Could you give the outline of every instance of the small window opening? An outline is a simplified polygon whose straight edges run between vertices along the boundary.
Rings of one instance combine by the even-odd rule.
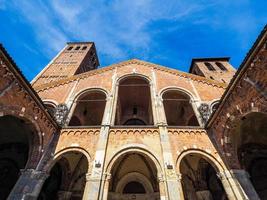
[[[134,107],[133,110],[133,115],[137,115],[137,107]]]
[[[80,46],[78,46],[74,49],[77,50],[81,49],[80,48]]]
[[[73,49],[73,47],[71,45],[67,50],[69,51]]]
[[[208,62],[204,62],[204,63],[209,70],[211,71],[215,71],[215,69],[212,65],[212,64]]]
[[[219,70],[226,71],[227,71],[226,67],[221,63],[219,62],[214,63],[221,69]]]
[[[215,79],[211,76],[210,75],[210,79],[214,80]]]
[[[86,50],[87,48],[87,46],[83,46],[82,50]]]
[[[83,110],[83,115],[86,116],[87,114],[87,109],[85,108],[84,112]]]
[[[226,83],[224,79],[221,79],[223,83]]]

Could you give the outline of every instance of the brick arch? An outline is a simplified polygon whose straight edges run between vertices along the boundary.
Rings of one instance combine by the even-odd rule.
[[[126,154],[135,152],[138,153],[148,156],[148,157],[154,164],[157,170],[157,172],[159,175],[163,174],[163,168],[160,162],[159,156],[156,155],[149,151],[147,147],[145,145],[135,144],[129,144],[131,145],[126,145],[121,148],[117,151],[113,155],[107,163],[108,163],[106,166],[104,171],[107,173],[110,173],[113,167],[116,162],[121,156]]]
[[[232,112],[227,116],[229,116],[226,120],[222,135],[222,139],[227,138],[230,140],[231,136],[232,133],[235,128],[236,123],[242,119],[240,118],[242,118],[252,113],[256,113],[254,112],[260,113],[267,114],[267,110],[263,108],[263,105],[255,104],[257,105],[253,107],[261,108],[256,111],[251,106],[243,105],[239,109],[243,111],[241,112],[239,112],[236,110]],[[226,158],[228,161],[231,168],[241,169],[241,165],[240,165],[237,153],[232,144],[232,141],[225,143],[222,148],[223,152],[227,155],[229,155]]]
[[[44,168],[45,171],[50,171],[56,162],[58,162],[63,156],[65,154],[69,152],[78,152],[82,154],[87,158],[88,164],[88,172],[90,171],[91,167],[91,165],[90,164],[92,159],[88,151],[83,148],[79,147],[69,147],[62,149],[55,153],[53,159],[48,162],[46,166]]]
[[[25,169],[30,169],[34,168],[38,165],[40,157],[41,157],[42,153],[43,142],[44,138],[43,138],[41,129],[39,125],[34,118],[33,118],[31,113],[24,112],[22,115],[22,113],[23,107],[17,106],[16,107],[12,106],[2,106],[0,109],[0,113],[2,113],[2,116],[7,116],[7,115],[15,117],[19,119],[22,119],[31,123],[32,124],[35,131],[33,135],[32,145],[30,141],[30,150],[29,148],[30,154],[28,160],[25,166]]]
[[[162,88],[159,92],[159,97],[160,95],[161,99],[163,99],[162,97],[165,92],[172,91],[177,91],[185,94],[191,99],[189,100],[194,100],[198,99],[192,92],[184,88],[176,86],[170,86]]]
[[[105,94],[106,95],[106,99],[107,98],[109,94],[107,90],[107,89],[100,87],[94,87],[90,88],[85,88],[80,90],[75,94],[73,100],[74,98],[74,102],[78,99],[83,95],[87,93],[94,92],[101,92]]]
[[[56,106],[60,104],[56,101],[52,99],[45,99],[43,100],[42,100],[44,104],[49,104],[55,107],[58,107]]]
[[[117,78],[116,85],[117,86],[119,86],[120,82],[125,80],[125,79],[133,77],[137,77],[142,78],[147,81],[150,86],[152,82],[151,78],[143,74],[137,73],[132,73],[130,74],[125,74]]]
[[[176,171],[178,174],[182,174],[180,172],[180,166],[182,159],[186,157],[187,155],[192,154],[198,155],[204,159],[210,164],[213,166],[217,173],[222,172],[226,170],[226,168],[223,164],[223,161],[219,161],[216,157],[209,153],[204,151],[201,149],[189,149],[182,151],[179,155],[176,160]]]

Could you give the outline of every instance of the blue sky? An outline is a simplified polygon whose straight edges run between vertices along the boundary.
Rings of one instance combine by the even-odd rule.
[[[95,41],[101,67],[132,58],[136,58],[174,68],[184,71],[188,71],[191,59],[195,57],[209,57],[230,56],[232,65],[237,68],[250,48],[267,21],[266,11],[267,5],[267,0],[223,0],[212,1],[206,0],[111,0],[107,1],[101,0],[56,0],[52,1],[30,0],[0,0],[0,40],[14,59],[28,80],[32,79],[57,53],[69,41]]]

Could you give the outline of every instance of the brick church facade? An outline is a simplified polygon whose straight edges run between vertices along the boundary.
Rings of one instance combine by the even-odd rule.
[[[100,68],[95,46],[93,42],[68,43],[58,55],[29,83],[23,75],[3,46],[0,47],[0,166],[1,171],[0,188],[0,199],[35,199],[46,200],[50,199],[123,200],[133,199],[140,200],[206,200],[267,199],[267,90],[267,28],[264,28],[237,71],[232,66],[227,57],[215,58],[201,58],[193,59],[188,73],[147,62],[135,59]]]

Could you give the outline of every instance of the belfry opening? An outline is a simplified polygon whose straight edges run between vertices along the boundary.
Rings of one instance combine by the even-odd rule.
[[[126,126],[135,125],[153,125],[153,118],[151,100],[150,84],[145,78],[137,76],[130,76],[123,79],[119,82],[118,90],[118,94],[117,105],[116,110],[115,125],[128,125]]]

